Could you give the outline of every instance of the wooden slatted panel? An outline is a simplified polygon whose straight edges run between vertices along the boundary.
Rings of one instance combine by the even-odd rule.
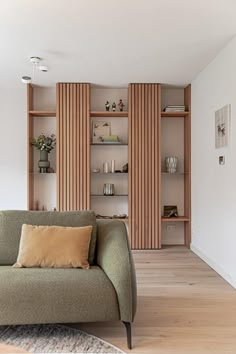
[[[129,230],[131,241],[131,245],[133,249],[155,249],[160,248],[160,233],[161,221],[160,198],[160,167],[161,163],[160,156],[160,121],[161,117],[160,102],[160,84],[130,84],[129,87]]]
[[[71,83],[57,83],[57,134],[58,138],[57,143],[57,207],[59,211],[82,210],[90,209],[90,119],[89,114],[90,96],[90,89],[89,84]]]
[[[185,104],[189,113],[185,118],[184,123],[184,161],[185,166],[184,167],[186,172],[185,174],[184,197],[184,202],[185,216],[189,217],[189,221],[185,223],[185,245],[190,248],[191,238],[191,85],[189,85],[184,89],[184,94]]]

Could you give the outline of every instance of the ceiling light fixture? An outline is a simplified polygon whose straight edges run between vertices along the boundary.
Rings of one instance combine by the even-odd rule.
[[[26,84],[29,83],[33,82],[32,81],[31,77],[27,76],[22,76],[21,81]]]
[[[26,84],[29,83],[33,82],[35,78],[35,74],[37,69],[41,71],[42,72],[46,72],[48,71],[48,67],[44,65],[40,65],[40,63],[42,60],[43,59],[37,56],[32,56],[31,58],[30,56],[30,61],[32,64],[32,77],[28,76],[22,76],[21,81]]]

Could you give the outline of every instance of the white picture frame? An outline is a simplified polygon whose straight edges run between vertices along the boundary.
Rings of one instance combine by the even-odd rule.
[[[109,136],[111,133],[111,123],[107,121],[93,121],[92,124],[92,142],[95,143],[103,143],[103,137],[105,136]]]
[[[228,146],[229,145],[230,133],[230,128],[231,110],[231,106],[232,105],[228,104],[221,108],[216,111],[215,112],[215,148],[223,148]]]

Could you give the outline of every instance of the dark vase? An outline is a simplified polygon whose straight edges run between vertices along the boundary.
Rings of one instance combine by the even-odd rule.
[[[48,152],[44,150],[40,150],[40,159],[38,163],[39,168],[39,172],[42,173],[47,173],[48,171],[49,166],[50,168],[50,163],[48,159]]]

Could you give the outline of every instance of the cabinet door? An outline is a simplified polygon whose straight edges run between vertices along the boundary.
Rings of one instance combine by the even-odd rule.
[[[131,241],[131,245],[133,249],[156,249],[161,247],[160,232],[161,220],[160,199],[160,168],[161,164],[160,153],[160,121],[161,117],[160,94],[160,84],[130,84],[129,87],[129,229]]]
[[[89,115],[90,97],[90,91],[89,84],[79,83],[59,83],[57,86],[57,162],[58,169],[57,190],[57,208],[61,211],[88,209],[90,208],[90,119]]]

